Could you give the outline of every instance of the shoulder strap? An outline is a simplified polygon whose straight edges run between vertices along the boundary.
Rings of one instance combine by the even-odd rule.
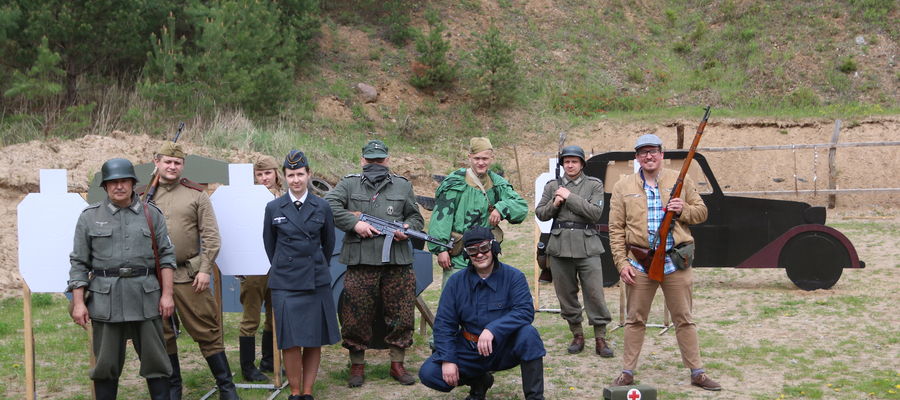
[[[141,204],[150,232],[152,247],[154,254],[154,258],[157,278],[162,285],[160,266],[160,260],[159,255],[158,244],[156,240],[155,231],[153,224],[152,219],[149,212],[149,207],[148,203],[144,202]]]

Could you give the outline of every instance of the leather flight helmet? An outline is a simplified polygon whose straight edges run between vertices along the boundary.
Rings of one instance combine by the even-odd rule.
[[[132,178],[136,184],[138,180],[135,173],[133,164],[129,160],[122,158],[113,158],[104,163],[101,168],[101,181],[100,186],[103,187],[105,182],[111,180],[127,178]]]

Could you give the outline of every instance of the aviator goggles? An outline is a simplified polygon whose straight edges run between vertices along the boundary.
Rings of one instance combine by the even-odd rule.
[[[475,245],[468,246],[464,247],[464,251],[470,256],[475,256],[479,254],[490,252],[492,247],[493,240],[488,240]]]

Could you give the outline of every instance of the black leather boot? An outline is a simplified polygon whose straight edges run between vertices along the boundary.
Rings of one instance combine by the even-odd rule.
[[[97,400],[115,400],[117,396],[118,380],[114,379],[107,380],[94,380],[93,382]]]
[[[170,385],[169,379],[165,377],[160,378],[152,378],[146,379],[148,388],[150,395],[151,400],[171,400]]]
[[[463,382],[459,382],[463,385],[470,385],[470,390],[469,394],[466,398],[466,400],[486,400],[486,392],[493,386],[494,380],[493,375],[489,372],[484,375],[474,378],[470,378]]]
[[[216,384],[218,388],[220,400],[240,400],[239,396],[237,395],[236,388],[232,380],[232,374],[229,367],[226,356],[224,352],[220,352],[206,358],[211,371],[216,381]]]
[[[241,372],[244,380],[252,382],[261,382],[268,381],[267,377],[261,373],[259,369],[255,365],[255,337],[251,336],[244,336],[239,337],[240,351],[240,360]]]
[[[169,357],[172,368],[172,373],[168,379],[169,384],[170,400],[182,400],[182,383],[180,366],[177,352],[176,354],[170,354]]]
[[[271,331],[263,331],[262,337],[261,350],[261,361],[259,365],[259,369],[263,372],[274,372],[273,351],[273,335]]]
[[[537,358],[539,359],[524,362],[520,365],[523,389],[526,400],[544,400],[544,389],[543,366],[542,358]]]

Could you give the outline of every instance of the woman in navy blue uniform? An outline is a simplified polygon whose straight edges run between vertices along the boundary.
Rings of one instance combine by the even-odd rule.
[[[286,371],[291,389],[289,400],[313,399],[312,390],[321,359],[321,346],[337,343],[340,339],[335,305],[331,294],[329,265],[335,242],[333,214],[327,202],[309,192],[310,171],[307,157],[299,150],[291,150],[284,160],[283,170],[289,189],[288,193],[270,202],[266,205],[263,233],[265,248],[271,264],[268,283],[272,295],[278,346],[283,351]]]

